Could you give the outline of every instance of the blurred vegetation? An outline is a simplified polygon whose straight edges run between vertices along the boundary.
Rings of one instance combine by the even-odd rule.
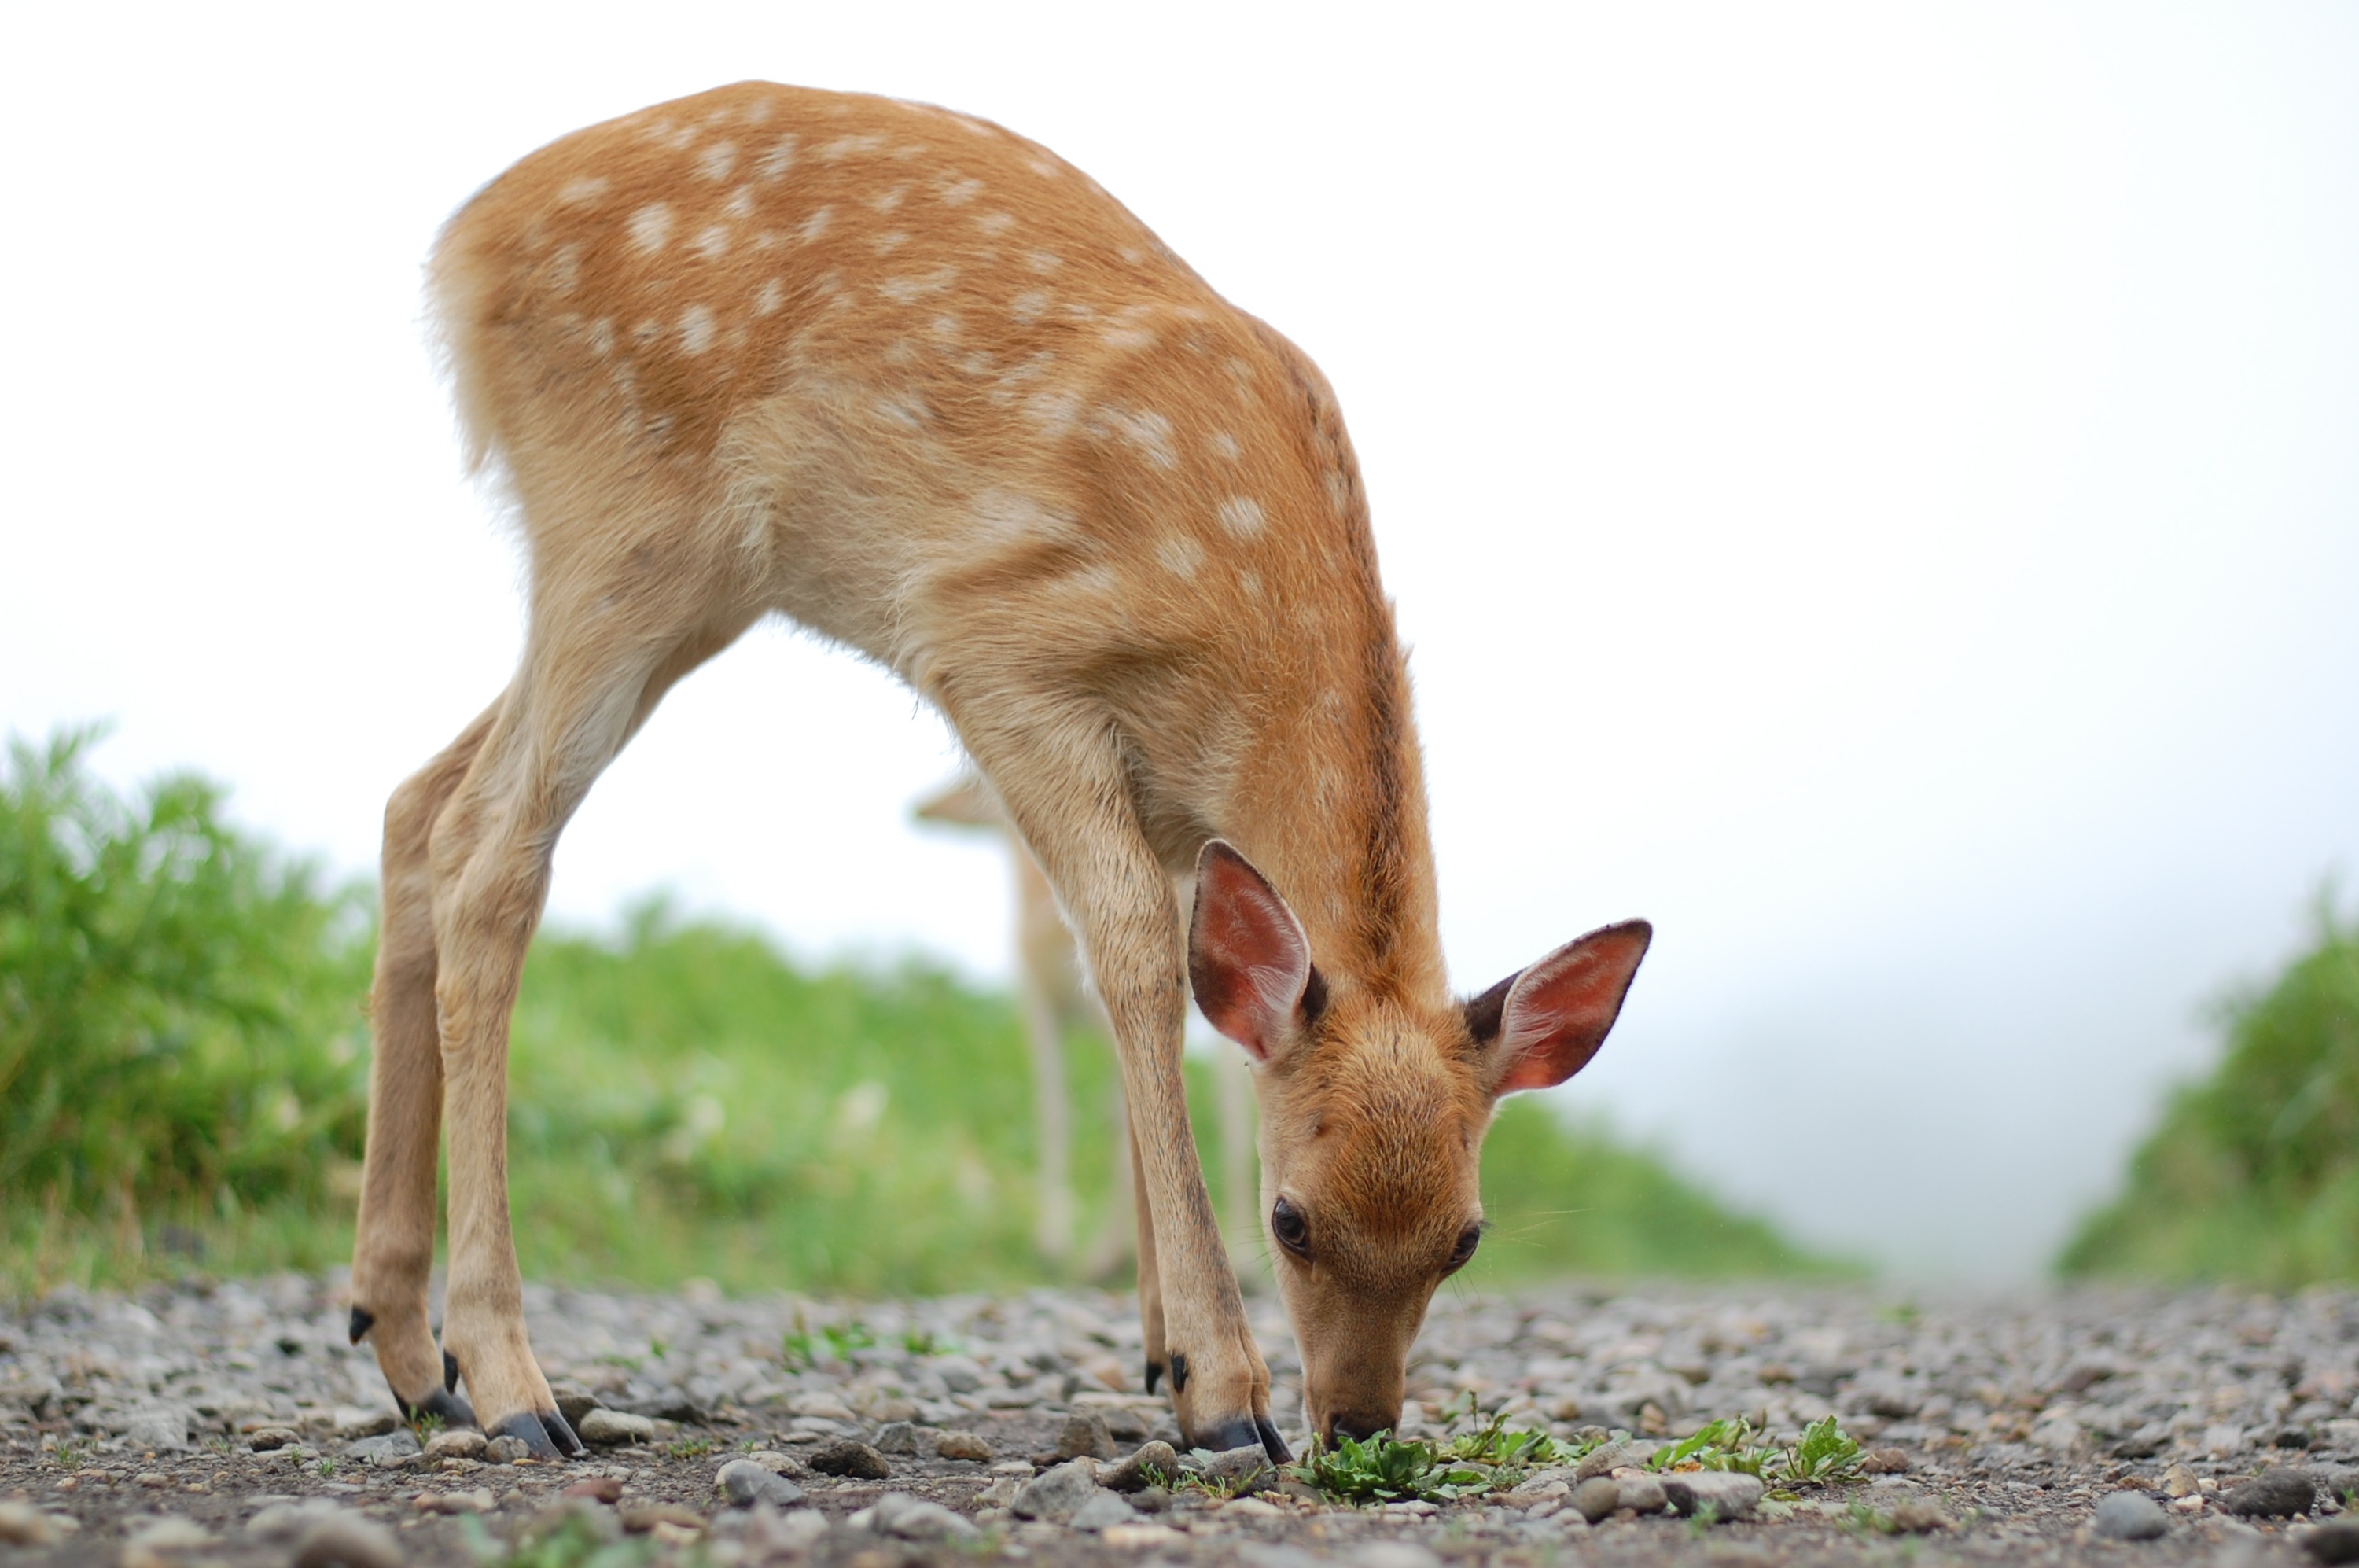
[[[1016,1006],[923,963],[805,971],[749,929],[678,917],[659,899],[630,910],[613,938],[544,931],[527,963],[512,1038],[511,1174],[520,1258],[528,1276],[666,1286],[700,1275],[729,1287],[875,1293],[988,1290],[1047,1278],[1031,1247],[1031,1086]],[[348,1257],[365,1104],[365,996],[372,931],[365,889],[340,888],[223,820],[219,788],[178,776],[125,800],[87,771],[87,733],[14,752],[0,794],[0,1282],[18,1292],[64,1281],[125,1283],[161,1273],[322,1267]],[[1737,1216],[1598,1127],[1568,1130],[1544,1105],[1525,1097],[1506,1105],[1485,1150],[1484,1188],[1495,1232],[1464,1278],[1474,1288],[1565,1273],[1735,1275],[1822,1270],[1762,1223]],[[1091,1236],[1114,1201],[1113,1055],[1102,1040],[1071,1045],[1080,1236]],[[1190,1087],[1207,1171],[1221,1170],[1209,1072],[1191,1059]]]
[[[2359,1279],[2359,923],[2339,920],[2331,897],[2321,897],[2314,945],[2267,986],[2234,996],[2221,1009],[2226,1048],[2212,1076],[2174,1094],[2158,1127],[2133,1156],[2125,1192],[2087,1220],[2058,1260],[2063,1274],[2230,1279],[2285,1290],[2321,1280]]]

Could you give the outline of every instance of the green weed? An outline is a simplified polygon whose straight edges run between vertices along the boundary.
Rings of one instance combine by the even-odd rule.
[[[1855,1477],[1866,1456],[1859,1443],[1843,1432],[1836,1417],[1832,1414],[1806,1428],[1799,1442],[1786,1447],[1777,1468],[1777,1478],[1789,1484],[1821,1484]]]
[[[1750,1423],[1742,1417],[1715,1421],[1687,1438],[1658,1449],[1647,1465],[1658,1473],[1688,1468],[1740,1472],[1752,1475],[1777,1488],[1770,1496],[1792,1501],[1794,1486],[1823,1484],[1856,1477],[1866,1455],[1859,1443],[1842,1431],[1838,1419],[1832,1415],[1807,1427],[1799,1441],[1781,1449],[1758,1443]]]
[[[675,1460],[700,1459],[712,1453],[716,1445],[715,1439],[704,1436],[696,1436],[671,1442],[665,1449],[667,1455]]]
[[[1494,1481],[1488,1473],[1450,1457],[1425,1442],[1399,1442],[1385,1432],[1363,1440],[1343,1437],[1331,1445],[1315,1437],[1307,1460],[1289,1468],[1294,1477],[1339,1500],[1380,1503],[1412,1499],[1440,1502],[1490,1491]]]
[[[1767,1480],[1783,1457],[1777,1449],[1755,1443],[1756,1433],[1744,1417],[1713,1421],[1690,1436],[1658,1450],[1647,1465],[1656,1471],[1667,1472],[1691,1465],[1702,1470],[1737,1471]]]
[[[524,1532],[513,1543],[504,1544],[494,1538],[476,1515],[461,1515],[459,1525],[463,1545],[481,1568],[645,1568],[658,1558],[659,1547],[644,1538],[630,1537],[608,1541],[589,1519],[577,1513],[568,1513],[549,1530]]]

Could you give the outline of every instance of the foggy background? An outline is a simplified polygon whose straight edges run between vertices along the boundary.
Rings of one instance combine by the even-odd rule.
[[[2207,1003],[2293,950],[2322,878],[2359,864],[2359,11],[2348,5],[1321,8],[771,5],[44,9],[11,18],[0,107],[11,184],[0,273],[8,347],[0,388],[0,724],[21,735],[111,715],[101,770],[123,781],[185,763],[234,782],[235,815],[352,872],[372,868],[383,798],[503,686],[518,640],[517,563],[459,462],[421,327],[420,264],[441,220],[517,156],[582,124],[747,76],[917,97],[998,119],[1086,169],[1229,297],[1308,348],[1343,397],[1417,676],[1454,980],[1476,989],[1590,926],[1644,913],[1660,936],[1612,1043],[1559,1099],[1654,1142],[1726,1198],[1908,1276],[2027,1279],[2110,1183],[2171,1082],[2207,1060]],[[651,887],[760,921],[809,956],[927,950],[986,978],[1006,974],[1006,874],[989,849],[908,826],[907,806],[957,765],[942,727],[878,672],[768,630],[680,687],[592,796],[559,853],[553,915],[594,923]]]

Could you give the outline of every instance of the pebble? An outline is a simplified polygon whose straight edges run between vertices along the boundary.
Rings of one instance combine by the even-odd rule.
[[[1669,1506],[1669,1498],[1663,1481],[1642,1472],[1614,1476],[1617,1493],[1616,1508],[1630,1508],[1642,1515],[1658,1512]]]
[[[684,1530],[701,1532],[705,1523],[703,1516],[688,1508],[670,1503],[644,1503],[625,1506],[617,1509],[616,1517],[625,1530],[633,1534],[649,1533],[667,1526]]]
[[[0,1502],[0,1544],[31,1547],[50,1545],[80,1528],[79,1521],[71,1516],[47,1513],[21,1501]]]
[[[424,1453],[430,1459],[479,1459],[484,1456],[487,1446],[485,1438],[481,1432],[462,1429],[451,1429],[436,1432],[425,1444]]]
[[[821,1475],[866,1480],[881,1480],[890,1477],[891,1466],[883,1454],[867,1443],[853,1440],[842,1440],[822,1446],[806,1461],[810,1470]]]
[[[1017,1518],[1041,1519],[1059,1524],[1067,1521],[1099,1491],[1088,1461],[1075,1460],[1050,1468],[1019,1486],[1007,1506]]]
[[[757,1503],[767,1503],[783,1509],[804,1501],[806,1495],[801,1487],[751,1458],[734,1460],[723,1465],[716,1475],[715,1489],[723,1493],[733,1506],[748,1508]]]
[[[248,1445],[252,1451],[259,1453],[274,1452],[299,1442],[299,1434],[289,1427],[266,1425],[255,1429],[248,1434]]]
[[[1101,1531],[1110,1527],[1138,1522],[1142,1517],[1129,1502],[1114,1492],[1099,1490],[1073,1512],[1068,1523],[1076,1530]]]
[[[970,1432],[946,1431],[939,1436],[936,1443],[936,1454],[938,1458],[987,1464],[992,1460],[994,1452],[990,1443],[978,1434]]]
[[[1111,1460],[1116,1456],[1117,1450],[1104,1416],[1094,1410],[1076,1411],[1067,1419],[1060,1432],[1055,1450],[1056,1457],[1061,1461],[1080,1457]]]
[[[1569,1506],[1582,1515],[1587,1522],[1594,1524],[1611,1515],[1620,1505],[1620,1484],[1609,1475],[1600,1475],[1583,1478],[1570,1495]]]
[[[2161,1507],[2142,1491],[2116,1490],[2101,1498],[2095,1508],[2092,1529],[2095,1535],[2108,1539],[2137,1541],[2155,1539],[2167,1533],[2169,1519]]]
[[[1896,1504],[1889,1515],[1895,1530],[1900,1533],[1930,1533],[1953,1530],[1956,1522],[1939,1504],[1927,1497],[1908,1497]]]
[[[1752,1475],[1731,1471],[1675,1472],[1660,1477],[1659,1486],[1672,1507],[1683,1517],[1697,1517],[1708,1512],[1717,1522],[1729,1522],[1751,1518],[1766,1492],[1763,1481]]]
[[[1202,1463],[1201,1472],[1208,1480],[1223,1483],[1238,1492],[1248,1491],[1266,1478],[1275,1479],[1276,1473],[1263,1447],[1256,1443],[1216,1454]]]
[[[653,1421],[645,1416],[597,1407],[588,1411],[576,1428],[577,1434],[585,1444],[596,1446],[615,1446],[650,1443],[654,1436]]]
[[[2329,1564],[2359,1563],[2359,1520],[2343,1519],[2321,1524],[2301,1534],[2298,1541],[2304,1552],[2314,1561]]]
[[[2228,1513],[2247,1517],[2287,1517],[2310,1511],[2315,1501],[2315,1484],[2307,1470],[2289,1466],[2270,1469],[2221,1495],[2218,1505]]]
[[[981,1532],[972,1521],[942,1506],[903,1493],[889,1493],[879,1498],[870,1510],[870,1527],[874,1531],[912,1541],[964,1541],[978,1537]]]
[[[316,1520],[300,1537],[289,1568],[403,1568],[408,1561],[393,1533],[379,1523],[341,1508]]]
[[[1098,1477],[1101,1485],[1116,1493],[1137,1493],[1153,1486],[1168,1486],[1180,1472],[1180,1457],[1169,1443],[1158,1440],[1147,1442],[1127,1457]]]
[[[483,1450],[483,1462],[498,1465],[508,1465],[532,1456],[533,1449],[522,1439],[509,1434],[502,1434],[489,1439]]]

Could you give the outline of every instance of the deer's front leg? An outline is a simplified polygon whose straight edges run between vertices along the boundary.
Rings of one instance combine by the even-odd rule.
[[[1188,1444],[1220,1451],[1259,1443],[1275,1458],[1290,1458],[1269,1417],[1269,1375],[1253,1337],[1212,1209],[1190,1125],[1180,1066],[1186,1007],[1185,940],[1169,878],[1138,829],[1114,732],[1044,704],[1031,709],[999,693],[988,728],[964,722],[954,701],[944,703],[1072,919],[1114,1029],[1133,1134],[1140,1199],[1143,1306],[1152,1357],[1159,1298],[1162,1361],[1180,1428]]]

